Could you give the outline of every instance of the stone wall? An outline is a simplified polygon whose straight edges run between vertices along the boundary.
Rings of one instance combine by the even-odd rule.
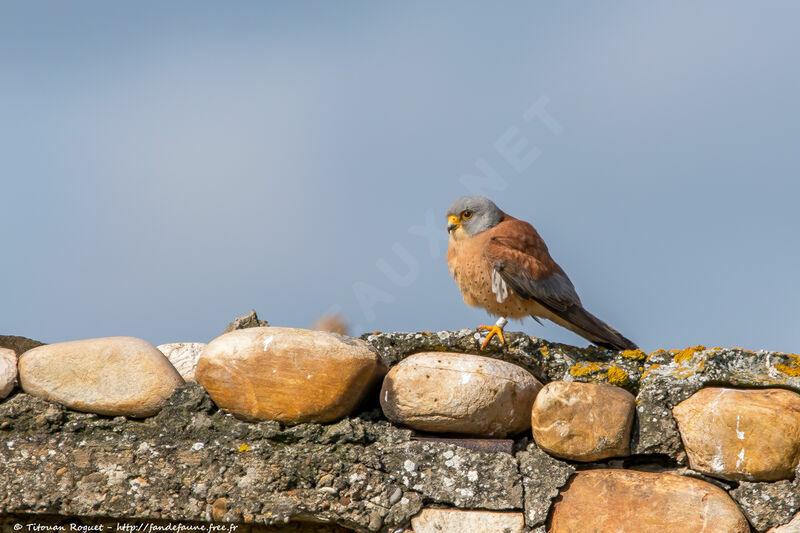
[[[481,334],[474,331],[370,334],[359,340],[326,333],[265,327],[235,329],[210,343],[153,346],[127,337],[45,345],[17,337],[0,337],[0,363],[14,360],[13,380],[0,407],[0,527],[3,531],[88,530],[187,531],[536,531],[798,531],[800,505],[800,357],[791,354],[699,347],[650,354],[574,348],[510,332],[502,348],[493,341],[486,353],[477,350]]]

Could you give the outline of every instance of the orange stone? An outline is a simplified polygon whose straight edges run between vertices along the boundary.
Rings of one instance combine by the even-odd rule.
[[[602,384],[557,381],[547,384],[539,393],[533,406],[531,420],[533,437],[540,448],[554,456],[579,461],[592,461],[609,457],[626,456],[630,454],[630,436],[635,410],[635,398],[631,393],[618,387]]]
[[[272,327],[255,327],[231,331],[216,338],[206,346],[198,361],[195,377],[220,408],[244,420],[274,420],[288,424],[308,422],[331,422],[350,414],[368,392],[387,371],[379,355],[364,341],[332,333],[300,329]]]
[[[613,532],[618,533],[749,533],[750,526],[735,503],[724,490],[707,482],[689,477],[628,470],[600,469],[578,472],[572,479],[553,508],[549,533]]]
[[[673,411],[692,468],[712,476],[733,480],[773,481],[783,479],[791,479],[800,459],[800,395],[784,389],[737,389],[712,387],[701,390],[676,406]]]

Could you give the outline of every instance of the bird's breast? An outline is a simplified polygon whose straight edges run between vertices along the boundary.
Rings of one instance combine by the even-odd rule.
[[[549,319],[550,313],[533,300],[526,300],[520,297],[504,284],[500,284],[499,275],[494,270],[485,253],[485,244],[488,240],[479,235],[466,239],[455,239],[451,236],[448,247],[447,258],[450,271],[462,293],[464,301],[470,306],[483,308],[491,314],[511,318],[521,318],[532,315]],[[502,293],[499,299],[497,290]]]

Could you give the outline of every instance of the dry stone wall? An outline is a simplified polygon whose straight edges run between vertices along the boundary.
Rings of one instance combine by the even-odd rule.
[[[19,337],[0,337],[0,355],[11,384],[0,385],[0,495],[1,531],[124,531],[127,524],[146,525],[148,531],[284,531],[436,532],[527,531],[796,531],[800,520],[800,357],[793,354],[700,347],[651,353],[575,348],[509,332],[504,348],[493,342],[485,353],[477,350],[483,334],[473,331],[370,334],[357,339],[335,334],[269,327],[252,313],[212,342],[162,345],[160,350],[140,339],[110,338],[46,345]]]

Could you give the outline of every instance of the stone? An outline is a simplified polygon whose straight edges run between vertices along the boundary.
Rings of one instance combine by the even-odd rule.
[[[454,332],[372,333],[364,337],[392,366],[419,351],[448,351],[482,355],[520,365],[543,382],[560,381],[615,384],[637,395],[638,420],[634,422],[631,457],[579,465],[549,456],[524,435],[512,442],[515,455],[464,448],[465,439],[441,441],[439,435],[418,436],[388,423],[378,408],[364,407],[356,416],[325,425],[312,423],[284,426],[277,422],[246,423],[220,410],[200,384],[192,382],[175,390],[156,416],[140,421],[73,411],[17,390],[0,404],[0,465],[0,487],[0,530],[17,522],[59,524],[105,519],[111,528],[120,522],[197,523],[213,520],[216,501],[223,520],[239,524],[239,531],[303,531],[333,523],[348,530],[395,532],[410,529],[410,520],[424,507],[524,512],[529,532],[544,533],[549,507],[575,468],[629,468],[701,478],[728,491],[756,532],[788,524],[800,510],[798,478],[772,482],[728,481],[689,470],[672,408],[706,386],[769,387],[800,391],[800,358],[791,354],[697,347],[649,354],[637,351],[617,352],[561,345],[508,331],[506,347],[493,342],[484,353],[477,348],[485,333],[465,330]]]
[[[555,459],[540,449],[534,444],[530,444],[524,451],[520,451],[517,455],[523,480],[524,496],[524,513],[526,526],[531,529],[545,525],[551,505],[553,499],[559,495],[559,489],[564,486],[575,471],[574,467],[562,461]]]
[[[128,416],[142,418],[154,415],[176,387],[184,384],[183,380],[167,359],[156,347],[144,340],[130,337],[106,337],[51,344],[31,349],[22,354],[19,361],[19,375],[22,388],[26,393],[51,401],[60,403],[71,409],[110,416]]]
[[[539,393],[533,406],[531,419],[533,437],[540,448],[557,457],[578,461],[592,461],[612,457],[630,456],[630,436],[635,410],[635,398],[630,392],[618,387],[602,384],[557,381],[547,384]]]
[[[642,374],[636,401],[638,422],[632,438],[632,453],[637,454],[666,454],[683,465],[687,460],[672,409],[703,387],[722,384],[732,387],[747,387],[762,388],[768,386],[793,390],[800,393],[800,355],[763,351],[756,352],[737,348],[707,348],[703,346],[694,346],[679,350],[659,350],[648,355],[642,363],[644,370]]]
[[[425,437],[415,436],[412,440],[439,442],[451,444],[473,450],[489,453],[506,453],[514,456],[515,441],[511,439],[470,438]]]
[[[730,493],[754,528],[760,531],[785,524],[791,520],[794,515],[800,512],[800,477],[796,473],[793,481],[783,480],[775,482],[751,482],[743,481]]]
[[[379,355],[364,341],[331,333],[291,328],[258,327],[232,331],[217,338],[207,345],[198,361],[196,379],[208,392],[219,407],[239,418],[250,421],[272,420],[287,424],[307,422],[333,422],[352,412],[385,374],[386,369]]]
[[[167,358],[180,374],[185,382],[189,382],[196,381],[195,376],[197,362],[201,353],[206,345],[205,343],[191,342],[181,342],[179,343],[172,343],[162,344],[157,347]]]
[[[549,533],[573,533],[585,531],[609,531],[620,532],[665,531],[672,533],[748,533],[751,527],[734,502],[722,489],[704,481],[686,477],[629,470],[598,469],[577,472],[553,508]]]
[[[522,514],[517,512],[502,512],[467,510],[441,509],[426,508],[411,520],[412,529],[413,533],[452,533],[477,532],[522,533],[524,529],[524,520]]]
[[[12,349],[18,357],[27,350],[44,345],[42,342],[24,337],[18,336],[0,335],[0,348]]]
[[[800,513],[793,517],[791,521],[779,526],[769,529],[767,533],[800,533]]]
[[[416,353],[428,351],[467,353],[501,359],[526,369],[543,383],[557,380],[606,383],[622,387],[634,394],[637,389],[647,356],[640,350],[616,352],[594,347],[580,348],[551,342],[529,336],[522,332],[505,332],[506,344],[490,343],[485,350],[478,349],[486,333],[468,329],[453,332],[449,331],[405,333],[379,333],[366,334],[361,337],[375,347],[390,367]]]
[[[450,444],[431,442],[412,441],[392,446],[392,454],[384,453],[381,462],[385,471],[393,473],[405,494],[419,493],[425,495],[425,501],[462,508],[496,510],[521,509],[523,504],[523,488],[516,458],[504,453],[487,453],[474,451]]]
[[[541,383],[526,370],[513,364],[482,356],[442,352],[423,352],[408,357],[391,369],[384,380],[380,395],[380,403],[386,417],[394,423],[429,432],[459,434],[501,438],[526,431],[530,426],[530,411],[536,395],[542,387]]]
[[[7,397],[14,388],[18,374],[17,369],[17,355],[13,350],[5,348],[0,348],[0,399]]]
[[[800,394],[781,389],[735,389],[716,387],[709,387],[699,391],[676,406],[673,410],[688,457],[691,468],[709,475],[731,480],[770,481],[792,478],[800,458]]]
[[[224,328],[223,334],[236,330],[257,327],[268,327],[269,325],[267,321],[259,320],[255,310],[251,310],[251,312],[236,318]]]
[[[775,352],[744,350],[740,348],[708,348],[696,346],[678,350],[660,350],[647,354],[640,350],[610,351],[594,347],[581,348],[548,342],[519,332],[506,332],[506,346],[491,342],[485,351],[479,351],[480,340],[486,333],[465,329],[457,331],[398,333],[372,333],[361,336],[376,348],[390,367],[418,352],[427,351],[459,352],[483,355],[513,363],[526,369],[542,382],[569,381],[604,383],[621,387],[636,395],[636,418],[631,437],[631,452],[635,455],[659,454],[667,456],[680,465],[686,465],[687,459],[672,411],[673,407],[707,385],[723,384],[739,387],[759,387],[772,386],[800,392],[800,355]]]

